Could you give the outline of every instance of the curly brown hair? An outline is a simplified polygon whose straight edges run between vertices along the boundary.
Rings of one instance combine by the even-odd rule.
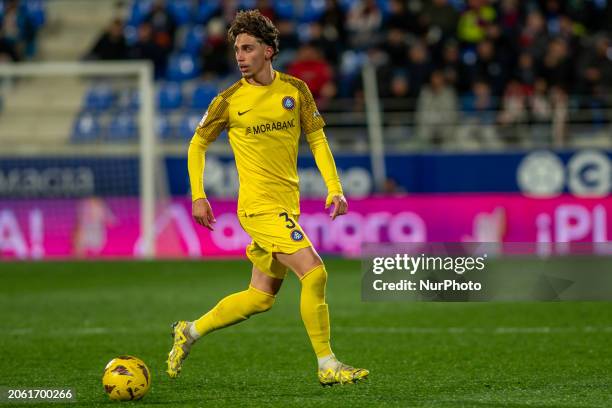
[[[253,36],[263,43],[272,47],[274,51],[272,59],[278,54],[279,50],[279,39],[278,41],[279,32],[272,22],[269,18],[261,14],[258,9],[253,10],[239,11],[236,15],[234,20],[228,31],[228,41],[233,44],[237,36],[244,33]]]

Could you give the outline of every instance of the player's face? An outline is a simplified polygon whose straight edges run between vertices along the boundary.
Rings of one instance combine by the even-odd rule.
[[[272,48],[251,35],[243,33],[238,35],[235,40],[234,49],[237,63],[243,77],[248,78],[252,77],[262,70],[271,60],[272,54]]]

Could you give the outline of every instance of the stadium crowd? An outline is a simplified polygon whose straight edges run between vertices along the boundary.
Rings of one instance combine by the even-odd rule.
[[[612,30],[612,5],[604,0],[561,1],[475,0],[460,1],[442,0],[348,0],[291,2],[279,0],[264,0],[236,2],[204,1],[175,2],[135,0],[130,3],[124,20],[117,18],[100,37],[87,57],[95,59],[147,58],[154,61],[158,78],[166,76],[170,56],[175,53],[192,53],[198,73],[208,78],[229,75],[233,70],[231,46],[225,41],[226,27],[236,10],[243,7],[256,7],[276,23],[281,33],[281,53],[278,58],[278,67],[305,79],[319,99],[337,96],[354,96],[359,90],[359,81],[336,81],[341,78],[346,79],[357,73],[366,55],[376,63],[381,74],[381,93],[385,96],[418,97],[425,88],[450,87],[460,95],[472,94],[476,102],[481,91],[497,96],[540,93],[547,89],[559,88],[568,93],[597,97],[612,88],[612,49],[608,35]],[[202,39],[201,47],[189,41]]]
[[[237,76],[231,44],[226,41],[227,26],[238,9],[256,8],[274,21],[280,32],[280,53],[274,66],[306,81],[322,110],[353,109],[353,104],[333,104],[336,98],[351,98],[359,104],[363,97],[361,68],[367,59],[375,64],[384,111],[413,112],[418,136],[427,141],[447,138],[451,130],[456,137],[473,136],[476,129],[481,141],[494,140],[493,134],[510,130],[507,139],[511,140],[516,126],[521,124],[562,123],[573,108],[587,114],[571,120],[599,126],[610,123],[612,80],[612,0],[311,0],[239,0],[231,1],[209,0],[119,0],[116,15],[83,58],[90,60],[148,59],[153,62],[157,80],[176,82],[195,80],[224,84]],[[15,60],[32,55],[38,22],[32,21],[24,6],[41,0],[7,0],[1,9],[0,58]],[[455,132],[460,117],[464,131]],[[557,134],[564,138],[562,129]]]

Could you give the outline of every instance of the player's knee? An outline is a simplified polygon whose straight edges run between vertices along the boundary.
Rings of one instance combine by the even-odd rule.
[[[320,293],[324,293],[328,275],[324,265],[322,264],[316,266],[307,272],[301,279],[302,286],[307,288],[315,292]]]
[[[252,314],[265,312],[271,309],[275,301],[275,296],[264,292],[255,288],[250,286],[248,290],[249,291],[250,305],[251,312]]]
[[[263,297],[254,302],[253,305],[253,313],[262,313],[267,311],[271,309],[275,301],[275,297]]]

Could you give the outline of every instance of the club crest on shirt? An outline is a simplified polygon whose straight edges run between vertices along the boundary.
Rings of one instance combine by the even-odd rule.
[[[285,96],[282,100],[282,105],[285,109],[289,110],[293,110],[295,106],[295,100],[293,97],[289,96]]]
[[[292,231],[290,235],[292,240],[296,241],[300,241],[303,240],[304,236],[302,232],[296,229]]]

